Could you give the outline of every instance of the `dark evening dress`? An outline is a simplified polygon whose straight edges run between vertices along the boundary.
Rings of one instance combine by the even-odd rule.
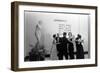
[[[68,45],[69,57],[70,59],[74,59],[74,47],[73,42],[69,42]],[[71,41],[72,41],[72,39],[68,39]]]
[[[79,43],[77,40],[76,43],[76,58],[79,59],[84,59],[84,53],[83,46],[81,42]]]

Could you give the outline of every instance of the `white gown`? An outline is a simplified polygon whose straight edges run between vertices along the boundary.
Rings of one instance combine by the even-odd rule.
[[[57,54],[56,41],[54,38],[52,45],[50,58],[52,60],[58,60]]]

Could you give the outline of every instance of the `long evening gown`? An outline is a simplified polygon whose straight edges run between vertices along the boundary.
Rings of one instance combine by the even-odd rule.
[[[79,59],[84,59],[84,51],[83,46],[81,42],[78,42],[79,38],[76,42],[76,52],[77,50],[76,54],[76,58]]]
[[[57,54],[56,41],[54,38],[52,45],[51,52],[50,60],[51,59],[52,60],[58,60]]]

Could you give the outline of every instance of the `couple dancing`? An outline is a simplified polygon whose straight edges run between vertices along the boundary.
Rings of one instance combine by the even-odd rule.
[[[58,33],[56,37],[56,34],[53,35],[53,44],[51,50],[51,59],[54,60],[63,60],[65,56],[66,61],[69,57],[69,59],[75,59],[74,54],[74,41],[76,44],[76,48],[77,52],[76,53],[76,57],[77,59],[81,59],[84,58],[84,53],[83,55],[84,50],[83,52],[83,47],[81,43],[83,42],[78,40],[82,39],[81,38],[79,34],[76,39],[75,39],[74,35],[73,37],[71,32],[68,33],[68,38],[66,38],[67,33],[65,32],[64,31],[63,36],[62,38],[58,36],[60,35]]]

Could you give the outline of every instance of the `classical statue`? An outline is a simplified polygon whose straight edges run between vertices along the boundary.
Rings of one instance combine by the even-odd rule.
[[[35,31],[35,36],[37,40],[38,45],[40,43],[41,35],[42,23],[42,21],[38,21],[38,25],[37,23]]]

